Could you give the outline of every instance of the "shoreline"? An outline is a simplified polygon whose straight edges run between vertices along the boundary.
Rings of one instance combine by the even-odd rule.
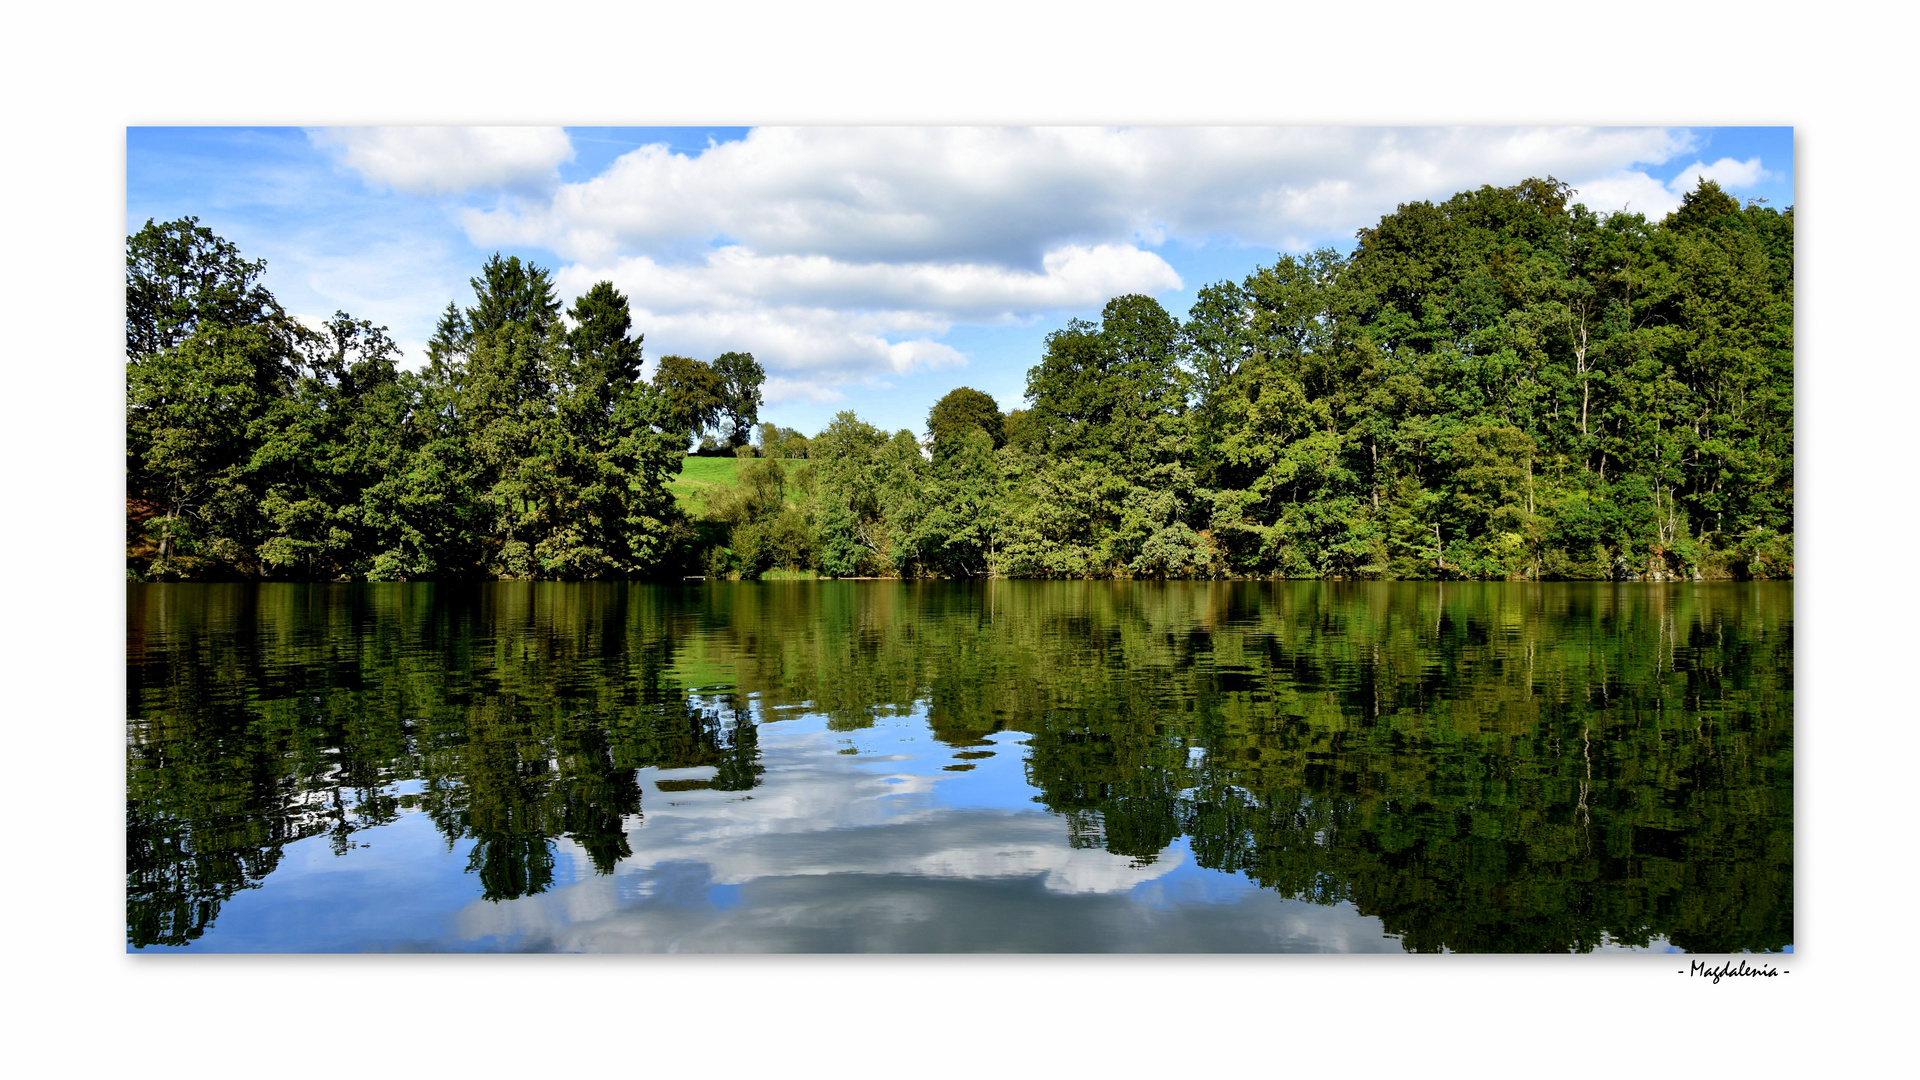
[[[944,578],[863,576],[838,578],[816,577],[727,578],[723,577],[562,579],[554,578],[455,578],[371,581],[347,579],[282,579],[244,578],[149,581],[129,578],[125,585],[437,585],[544,584],[606,584],[683,586],[697,584],[828,584],[848,582],[894,582],[920,584],[964,584],[1018,582],[1069,584],[1195,584],[1312,583],[1354,585],[1397,584],[1471,585],[1558,585],[1581,584],[1645,585],[1732,585],[1794,582],[1793,576],[1758,578],[1708,577],[1691,578],[1671,577],[1525,579],[1277,577],[1156,578],[1140,577],[1066,578],[1013,577]]]

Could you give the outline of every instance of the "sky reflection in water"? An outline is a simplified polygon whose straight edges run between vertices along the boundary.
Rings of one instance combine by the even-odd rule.
[[[867,583],[784,586],[136,586],[129,591],[128,946],[215,951],[1588,951],[1630,947],[1723,951],[1792,945],[1792,623],[1790,586],[1332,586],[1320,583],[1010,584],[943,586]]]
[[[1280,897],[1243,879],[1198,869],[1181,845],[1146,865],[1102,850],[1069,847],[1062,819],[1036,805],[1020,768],[1024,738],[1007,732],[990,739],[993,754],[962,774],[941,771],[953,754],[931,739],[922,710],[856,733],[833,732],[814,714],[764,727],[759,747],[770,763],[761,785],[744,794],[703,789],[660,792],[656,781],[710,777],[712,769],[640,769],[647,814],[628,835],[634,851],[611,875],[599,875],[579,844],[557,838],[555,886],[540,894],[501,901],[480,900],[466,867],[471,841],[449,846],[421,812],[356,835],[356,848],[338,857],[322,836],[291,843],[271,887],[240,893],[221,911],[219,931],[193,944],[200,951],[923,952],[958,951],[1222,951],[1399,952],[1379,923],[1344,904],[1329,907]]]

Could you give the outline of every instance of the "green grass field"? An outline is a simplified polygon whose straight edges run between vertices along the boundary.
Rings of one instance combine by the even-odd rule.
[[[669,481],[668,488],[690,517],[698,518],[705,513],[708,492],[720,487],[734,486],[742,460],[730,457],[702,457],[689,455],[685,458],[682,473]],[[806,463],[798,460],[787,460],[785,464],[789,477]]]

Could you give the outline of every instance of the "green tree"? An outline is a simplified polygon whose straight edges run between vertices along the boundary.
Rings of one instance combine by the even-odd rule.
[[[708,516],[726,527],[725,547],[714,552],[707,565],[709,576],[756,577],[773,568],[804,569],[813,564],[813,530],[808,509],[789,503],[789,474],[783,459],[766,457],[742,459],[734,485],[716,490],[709,499]]]
[[[934,457],[920,489],[908,541],[914,553],[914,563],[933,574],[952,578],[989,576],[998,569],[998,542],[1003,499],[999,466],[991,434],[983,428],[971,425],[957,430],[946,429],[944,449],[936,435]]]
[[[795,429],[762,422],[759,428],[759,452],[762,456],[804,461],[808,456],[809,441],[804,434]]]
[[[1682,196],[1681,206],[1667,215],[1662,223],[1669,229],[1683,232],[1698,228],[1718,226],[1741,211],[1740,203],[1721,188],[1716,182],[1702,177],[1694,189]]]
[[[202,325],[229,327],[283,324],[284,311],[258,279],[265,272],[265,260],[246,261],[235,246],[199,224],[197,216],[157,224],[151,219],[126,241],[126,354],[132,362],[183,344]]]
[[[559,474],[562,445],[550,404],[552,389],[550,379],[564,354],[562,344],[539,335],[524,323],[509,323],[475,337],[461,374],[455,402],[466,450],[474,467],[473,478],[487,571],[495,576],[518,578],[539,576],[535,549],[560,524],[562,488]]]
[[[977,429],[987,434],[994,451],[1006,444],[1003,416],[992,396],[967,387],[960,387],[944,395],[930,410],[927,423],[927,434],[930,439],[933,457],[937,460],[966,444],[966,432]]]
[[[132,573],[154,562],[167,575],[608,577],[679,564],[748,575],[809,562],[834,575],[1619,577],[1790,576],[1793,556],[1793,217],[1702,183],[1665,220],[1591,212],[1550,176],[1403,205],[1359,233],[1354,252],[1283,256],[1241,280],[1204,286],[1182,325],[1149,296],[1114,297],[1097,323],[1075,320],[1051,334],[1027,381],[1028,408],[1003,415],[991,397],[962,386],[929,412],[926,445],[843,414],[815,439],[761,424],[757,455],[810,461],[796,472],[750,465],[699,527],[682,519],[664,488],[689,445],[749,455],[765,372],[749,353],[662,358],[649,384],[626,299],[604,281],[576,300],[563,327],[546,270],[495,254],[474,280],[475,304],[444,311],[421,373],[397,372],[385,334],[341,314],[320,333],[287,320],[257,282],[261,269],[188,219],[129,237],[129,548]]]
[[[810,441],[810,459],[818,470],[821,502],[820,569],[829,576],[869,576],[893,569],[886,517],[887,497],[882,452],[889,442],[885,434],[846,410]]]
[[[446,379],[452,366],[463,358],[472,335],[465,316],[454,301],[450,301],[436,325],[436,329],[426,348],[430,368],[439,378]]]
[[[245,574],[254,570],[253,550],[261,538],[258,517],[260,492],[252,472],[254,452],[271,436],[273,413],[292,390],[302,333],[259,281],[265,262],[244,260],[235,246],[188,217],[161,224],[150,221],[126,242],[127,480],[130,571],[165,577]]]
[[[277,400],[266,425],[266,433],[250,464],[250,484],[261,493],[260,511],[266,535],[256,552],[265,573],[310,579],[363,576],[370,571],[373,554],[393,542],[380,523],[368,519],[367,490],[401,467],[404,451],[402,433],[412,402],[413,383],[401,381],[397,368],[399,351],[384,329],[337,311],[322,331],[303,335],[301,372],[288,395]]]
[[[555,387],[555,414],[561,428],[553,438],[553,466],[558,480],[558,510],[553,531],[535,548],[541,575],[573,578],[634,575],[655,569],[667,555],[677,515],[665,486],[667,477],[680,471],[685,441],[664,417],[663,401],[654,387],[639,379],[642,363],[642,337],[633,334],[628,299],[603,280],[578,299],[568,313],[574,328],[567,333],[566,366]]]
[[[728,352],[720,355],[710,365],[718,380],[720,402],[717,420],[728,448],[747,445],[758,419],[758,411],[763,401],[762,387],[766,373],[750,352]]]
[[[1180,454],[1177,420],[1185,412],[1185,385],[1180,365],[1178,325],[1153,298],[1134,295],[1115,298],[1106,305],[1099,326],[1078,319],[1047,337],[1047,353],[1028,376],[1028,397],[1033,405],[1023,423],[1038,426],[1049,454],[1087,457],[1130,477],[1141,476],[1152,465]]]
[[[685,433],[687,443],[703,432],[717,430],[726,407],[725,388],[717,373],[708,365],[692,358],[671,355],[660,358],[652,383],[663,402],[663,421],[670,430]]]
[[[262,326],[229,327],[208,322],[179,344],[129,365],[127,392],[128,494],[158,508],[145,530],[155,549],[148,573],[158,577],[247,572],[258,539],[257,492],[250,482],[254,452],[266,439],[275,403],[289,392],[286,342],[275,329]]]
[[[611,412],[612,402],[620,392],[641,380],[644,335],[634,334],[629,300],[608,281],[600,281],[577,299],[567,313],[574,326],[567,333],[569,353],[573,363],[570,381],[575,388],[588,394],[587,400],[605,412]]]
[[[468,341],[496,331],[510,324],[520,324],[537,336],[543,336],[558,326],[561,307],[547,270],[520,260],[518,256],[503,258],[496,252],[483,266],[481,276],[470,280],[476,295],[476,304],[464,312],[464,327]]]

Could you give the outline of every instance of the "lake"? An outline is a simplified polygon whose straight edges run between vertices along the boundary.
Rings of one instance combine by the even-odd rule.
[[[1793,596],[1791,583],[1617,584],[986,582],[802,582],[128,585],[127,600],[127,943],[132,952],[552,951],[1540,952],[1789,950],[1793,943]]]

